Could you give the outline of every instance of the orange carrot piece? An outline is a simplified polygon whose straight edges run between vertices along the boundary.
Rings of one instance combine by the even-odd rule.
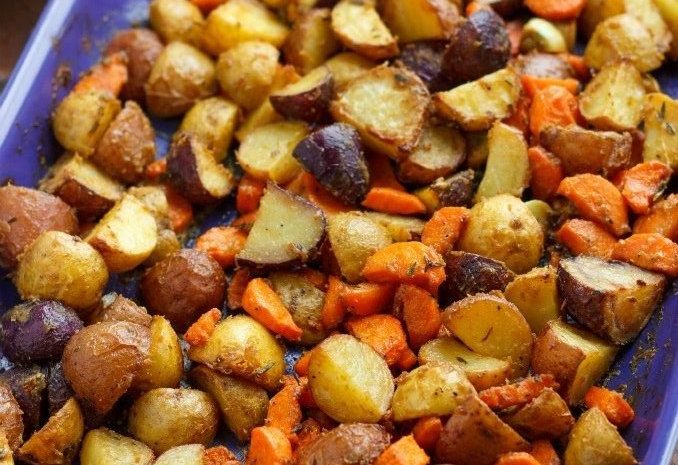
[[[479,393],[479,397],[493,410],[502,410],[511,407],[525,405],[540,394],[544,389],[549,388],[558,389],[558,384],[550,373],[526,378],[516,383],[491,387],[484,390]]]
[[[206,449],[203,455],[203,465],[236,465],[240,463],[237,458],[230,450],[223,446],[217,446]]]
[[[294,369],[296,373],[300,376],[307,376],[310,362],[310,358],[312,354],[312,350],[309,350],[301,355],[301,356],[294,365]]]
[[[315,204],[327,214],[332,215],[337,213],[351,211],[352,207],[343,203],[318,183],[314,176],[307,172],[301,172],[296,178],[287,185],[287,189],[307,199]]]
[[[246,231],[250,231],[249,230],[256,219],[257,213],[259,211],[255,211],[242,215],[238,217],[232,221],[231,226],[240,228]]]
[[[530,98],[534,98],[538,92],[543,90],[550,86],[558,86],[562,87],[575,96],[579,91],[579,80],[572,78],[565,78],[565,79],[541,77],[529,75],[522,75],[521,80],[522,86],[526,93]]]
[[[633,420],[635,416],[635,412],[631,406],[623,397],[620,393],[602,387],[592,386],[586,393],[584,397],[584,402],[588,408],[596,407],[600,409],[611,423],[620,428],[628,426]]]
[[[382,153],[372,152],[367,157],[368,168],[370,176],[370,188],[381,187],[388,188],[400,191],[405,191],[404,187],[398,180],[395,174],[390,158]]]
[[[344,284],[340,279],[334,276],[329,276],[327,291],[325,295],[321,316],[321,323],[325,329],[330,330],[337,328],[341,323],[345,316],[346,310],[342,302],[342,298],[341,296],[344,289]]]
[[[188,329],[184,335],[184,339],[192,346],[199,346],[203,345],[207,342],[214,330],[217,322],[221,319],[221,313],[218,309],[213,308],[199,317]]]
[[[327,275],[320,271],[308,268],[305,268],[299,272],[301,275],[313,284],[313,286],[320,290],[325,291],[327,284]]]
[[[610,258],[613,250],[617,243],[617,239],[602,227],[595,223],[590,221],[579,219],[572,219],[566,221],[555,234],[556,239],[563,244],[575,255],[591,255],[606,260]]]
[[[665,199],[655,203],[649,213],[636,219],[633,228],[633,233],[658,233],[678,243],[678,194],[671,194]]]
[[[623,174],[621,180],[621,192],[631,210],[635,213],[641,215],[649,212],[654,198],[662,189],[670,179],[673,172],[671,168],[665,164],[658,161],[651,161],[638,164],[627,170]]]
[[[254,428],[251,433],[250,446],[246,461],[246,465],[289,465],[292,461],[293,457],[291,443],[285,434],[277,428],[265,426]]]
[[[409,370],[413,368],[418,362],[417,355],[410,349],[408,348],[402,352],[401,355],[396,364],[396,366],[402,370]]]
[[[560,459],[557,454],[557,453],[550,442],[546,440],[537,440],[532,443],[532,447],[530,453],[539,463],[541,465],[560,465]]]
[[[525,5],[536,15],[548,20],[557,21],[562,21],[576,19],[582,11],[586,4],[586,0],[525,0]]]
[[[373,465],[426,465],[430,462],[430,458],[422,448],[416,442],[412,435],[408,435],[401,438],[386,448],[374,462]]]
[[[152,162],[146,166],[144,176],[149,181],[158,181],[162,175],[166,174],[167,168],[167,162],[166,158],[162,158],[156,160]]]
[[[474,13],[481,10],[487,10],[492,11],[491,7],[488,5],[484,3],[475,1],[472,1],[466,5],[465,12],[466,17],[470,16]]]
[[[227,304],[229,308],[233,310],[241,308],[242,304],[242,298],[246,288],[250,280],[250,275],[248,269],[242,268],[235,271],[229,283],[227,293]]]
[[[587,173],[564,178],[558,187],[557,194],[564,196],[574,205],[581,216],[602,225],[618,237],[629,232],[628,217],[625,203],[621,194],[611,182],[601,176]]]
[[[119,52],[107,56],[104,60],[91,68],[76,84],[73,90],[75,92],[86,92],[92,90],[110,91],[113,95],[118,96],[128,79],[127,62],[127,58],[124,53]]]
[[[546,201],[550,200],[555,194],[564,176],[564,172],[560,160],[541,146],[535,146],[528,149],[528,156],[531,174],[530,181],[530,187],[535,198]]]
[[[227,0],[191,0],[191,2],[197,6],[203,14],[207,14],[214,9],[226,1]]]
[[[392,302],[395,291],[395,286],[391,284],[367,283],[361,283],[356,285],[343,284],[340,293],[340,300],[346,310],[354,315],[361,316],[365,316],[379,313],[385,310]]]
[[[530,128],[529,123],[529,115],[532,99],[529,95],[522,92],[514,107],[513,113],[509,117],[504,118],[503,122],[521,131],[525,137],[528,137]]]
[[[417,214],[426,212],[426,206],[419,198],[412,194],[386,187],[373,187],[368,192],[361,205],[367,208],[384,213],[408,215]]]
[[[295,324],[290,313],[278,295],[264,279],[260,278],[255,278],[248,283],[242,298],[242,306],[245,311],[256,320],[273,332],[282,336],[289,340],[296,341],[300,339],[303,331]]]
[[[579,117],[577,100],[575,96],[564,88],[560,86],[551,85],[537,92],[534,97],[530,109],[530,128],[533,135],[537,138],[543,128],[548,125],[566,126],[577,123]]]
[[[523,27],[524,26],[523,21],[519,20],[514,20],[506,22],[506,28],[510,44],[511,56],[516,56],[520,54],[520,46],[522,37]]]
[[[453,249],[471,212],[466,207],[444,207],[434,212],[431,218],[424,226],[421,237],[421,242],[432,247],[443,256],[449,251]]]
[[[578,80],[582,81],[586,81],[590,80],[591,76],[591,72],[584,60],[583,56],[567,53],[559,55],[566,60],[568,64],[572,67]]]
[[[287,377],[284,387],[279,391],[270,399],[265,424],[266,426],[275,427],[282,431],[292,440],[296,437],[295,432],[302,419],[302,414],[301,407],[298,400],[301,389],[297,381],[292,377]]]
[[[395,243],[381,249],[368,258],[362,271],[362,275],[369,281],[379,283],[400,283],[418,285],[432,294],[436,294],[439,286],[445,279],[445,263],[441,255],[434,249],[420,242],[410,242]]]
[[[512,452],[501,455],[494,465],[540,465],[536,458],[535,458],[530,454],[526,452]]]
[[[441,434],[443,427],[442,420],[438,417],[426,417],[418,419],[415,424],[412,431],[413,436],[418,445],[425,450],[430,450],[434,448]]]
[[[193,210],[191,204],[172,187],[165,183],[164,189],[168,205],[168,212],[170,223],[172,230],[178,233],[185,231],[193,220]]]
[[[398,319],[391,315],[383,314],[376,314],[363,317],[353,318],[346,323],[346,327],[349,333],[370,346],[385,359],[389,366],[395,365],[398,361],[403,353],[407,348],[406,336],[401,323]]]
[[[648,270],[662,273],[674,277],[678,277],[678,244],[658,233],[643,233],[630,235],[627,239],[620,240],[612,251],[612,259],[624,261]]]
[[[299,397],[299,402],[302,407],[307,408],[318,408],[309,385],[307,377],[300,377],[299,382],[301,389]]]
[[[242,229],[230,226],[219,226],[211,228],[196,239],[195,248],[205,252],[213,258],[224,268],[229,268],[234,266],[235,262],[235,257],[244,246],[247,239],[247,235]]]
[[[241,179],[237,189],[236,200],[236,209],[240,214],[244,214],[252,212],[258,209],[260,200],[264,193],[266,184],[262,181],[245,174]]]
[[[437,301],[427,292],[418,287],[412,285],[404,284],[397,289],[394,300],[394,313],[403,319],[407,332],[411,346],[415,349],[419,349],[423,344],[436,337],[440,329],[442,322],[440,311]]]

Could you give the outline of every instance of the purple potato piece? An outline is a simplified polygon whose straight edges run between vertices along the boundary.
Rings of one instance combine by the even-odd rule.
[[[490,258],[463,251],[451,251],[445,256],[446,268],[446,281],[440,286],[440,294],[441,302],[446,305],[470,295],[478,293],[487,293],[493,290],[503,291],[510,282],[514,279],[515,275],[504,263]]]
[[[439,207],[452,206],[465,206],[469,204],[472,198],[474,191],[474,184],[475,172],[471,169],[467,169],[444,179],[438,180],[431,184],[431,188],[437,195],[439,203]]]
[[[23,413],[24,431],[25,437],[27,437],[40,426],[43,418],[42,406],[46,394],[47,380],[46,371],[37,366],[25,367],[19,367],[17,366],[0,375],[0,380],[8,384]]]
[[[325,120],[328,115],[329,103],[332,97],[334,85],[331,73],[326,68],[321,67],[304,76],[301,80],[287,86],[282,89],[271,94],[269,98],[271,104],[276,111],[287,118],[302,120],[311,123],[315,123]]]
[[[520,74],[546,78],[564,79],[576,77],[574,71],[570,64],[563,58],[557,55],[544,53],[535,52],[533,53],[519,55],[515,61],[515,68]]]
[[[399,61],[417,75],[424,83],[430,92],[436,92],[448,90],[452,88],[454,83],[442,72],[442,63],[447,41],[422,41],[407,44],[403,46]]]
[[[491,7],[496,13],[505,18],[512,16],[519,11],[523,4],[523,0],[479,0],[480,5],[487,5]]]
[[[442,68],[448,78],[458,84],[474,80],[505,67],[510,57],[510,43],[505,25],[500,16],[490,10],[479,10],[471,15],[460,27],[456,29],[444,54],[442,64]]]
[[[28,302],[17,305],[5,313],[0,320],[0,333],[2,348],[9,359],[16,363],[28,364],[43,360],[52,360],[60,358],[64,348],[70,337],[84,326],[76,312],[57,301],[47,300],[46,301]]]
[[[50,364],[48,368],[47,394],[48,402],[48,411],[50,416],[52,415],[62,407],[70,397],[74,396],[74,392],[70,387],[64,376],[62,362],[58,361]]]
[[[369,188],[369,173],[360,137],[356,129],[346,123],[335,123],[314,132],[301,141],[294,149],[293,155],[318,181],[321,185],[338,198],[348,204],[357,205],[366,194]]]

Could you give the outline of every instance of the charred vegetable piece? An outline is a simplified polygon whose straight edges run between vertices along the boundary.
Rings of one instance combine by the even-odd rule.
[[[329,69],[325,67],[319,67],[307,74],[298,81],[272,93],[269,98],[273,107],[278,113],[291,119],[298,119],[313,123],[319,122],[327,117],[329,103],[333,92],[333,80]]]
[[[398,60],[418,76],[427,87],[430,92],[439,92],[453,87],[453,81],[442,70],[443,55],[448,41],[424,41],[409,43],[404,46]]]
[[[503,292],[507,285],[514,279],[515,275],[504,263],[484,256],[462,251],[451,251],[445,257],[447,278],[440,289],[442,301],[449,303],[480,292],[485,293],[495,290]]]
[[[9,387],[23,414],[23,431],[26,436],[32,434],[40,425],[44,418],[42,407],[46,392],[47,382],[46,374],[44,370],[36,366],[25,367],[15,366],[0,375],[0,382],[5,384]]]

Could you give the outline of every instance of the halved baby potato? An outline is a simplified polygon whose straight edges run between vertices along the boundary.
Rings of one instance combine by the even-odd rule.
[[[638,463],[633,455],[633,451],[624,440],[615,426],[610,422],[599,408],[595,407],[583,413],[576,423],[570,435],[568,444],[564,453],[564,463],[568,465],[634,465]]]
[[[273,289],[279,296],[285,306],[289,311],[295,324],[303,330],[299,344],[310,346],[317,344],[325,338],[327,334],[322,324],[321,317],[326,293],[319,289],[307,278],[299,273],[289,272],[273,272],[269,278]]]
[[[226,156],[240,115],[238,107],[232,102],[221,97],[210,97],[196,103],[185,115],[179,128],[180,131],[194,134],[212,153],[217,161],[222,161]]]
[[[523,436],[531,440],[544,439],[553,440],[558,439],[568,434],[574,424],[574,418],[566,402],[552,388],[546,388],[526,405],[504,417],[505,421]]]
[[[178,386],[183,375],[184,359],[180,341],[170,322],[164,317],[160,315],[154,315],[149,326],[150,336],[150,343],[148,356],[133,381],[132,388],[141,391],[164,387],[173,388]]]
[[[548,322],[560,317],[560,306],[556,281],[556,270],[550,267],[536,268],[525,274],[519,275],[509,283],[504,291],[505,297],[519,309],[535,334],[540,334]]]
[[[423,131],[417,147],[407,157],[398,163],[397,172],[398,176],[402,181],[423,184],[433,183],[437,178],[447,176],[455,171],[464,161],[466,157],[466,144],[463,135],[457,130],[451,127],[443,126],[426,126]]]
[[[105,465],[111,463],[118,465],[151,465],[154,461],[154,454],[152,450],[143,443],[117,433],[104,427],[92,430],[86,434],[81,445],[80,456],[80,465]]]
[[[319,67],[303,76],[300,80],[272,93],[269,98],[274,109],[280,114],[288,118],[302,120],[312,123],[321,121],[327,116],[328,108],[333,91],[333,81],[331,73],[327,67]]]
[[[443,40],[449,38],[452,33],[461,20],[458,10],[454,3],[447,0],[385,0],[380,3],[381,14],[384,21],[393,34],[397,36],[399,42],[404,43],[428,40]]]
[[[286,61],[291,64],[302,74],[306,74],[322,64],[339,49],[340,45],[331,28],[331,11],[326,8],[313,8],[295,21],[284,48],[284,53]]]
[[[373,0],[341,0],[333,9],[331,15],[331,23],[334,33],[344,46],[371,59],[378,60],[389,58],[397,55],[399,50],[397,40],[382,21],[377,11]]]

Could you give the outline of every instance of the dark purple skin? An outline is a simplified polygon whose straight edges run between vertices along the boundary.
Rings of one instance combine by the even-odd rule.
[[[500,16],[493,11],[483,9],[472,14],[454,33],[443,57],[442,68],[449,79],[458,84],[474,80],[505,67],[510,57],[510,43],[505,25]]]
[[[418,76],[426,86],[430,92],[438,92],[448,90],[452,88],[454,83],[442,72],[442,63],[447,41],[422,41],[407,44],[403,46],[399,61]]]
[[[40,426],[43,418],[42,411],[43,402],[45,398],[47,385],[47,377],[44,369],[37,366],[25,367],[19,367],[17,366],[0,375],[0,379],[8,384],[23,413],[24,431],[24,437],[27,437]]]
[[[478,293],[487,293],[493,290],[503,291],[515,276],[502,262],[468,252],[452,251],[445,256],[446,266],[446,280],[440,287],[440,299],[444,306],[470,295]]]
[[[206,205],[215,203],[218,199],[214,197],[204,188],[199,174],[196,157],[196,151],[202,149],[196,145],[200,143],[191,134],[181,133],[174,138],[167,156],[167,170],[170,181],[180,194],[187,199],[190,203],[198,205]]]
[[[48,369],[47,394],[48,402],[48,410],[50,416],[60,409],[74,393],[64,377],[62,363],[60,361],[51,363]]]
[[[344,202],[351,205],[358,205],[369,189],[369,173],[360,137],[357,131],[350,125],[343,123],[336,123],[320,129],[312,133],[300,142],[293,151],[293,156],[317,179],[319,183],[335,196]]]
[[[2,347],[8,358],[15,363],[30,364],[38,361],[59,359],[67,342],[73,334],[82,329],[83,323],[73,310],[56,301],[46,300],[47,301],[27,302],[17,305],[5,313],[0,320],[0,335]]]
[[[451,206],[465,206],[470,203],[474,192],[474,184],[475,172],[471,169],[467,169],[444,179],[436,181],[431,184],[431,188],[437,194],[440,207]]]
[[[324,80],[314,87],[306,91],[293,95],[280,95],[272,94],[269,98],[271,104],[278,113],[288,118],[302,120],[311,123],[317,123],[326,120],[329,114],[329,104],[333,94],[333,90],[334,86],[331,74],[327,74]]]
[[[518,12],[521,8],[523,4],[523,0],[482,0],[478,3],[485,5],[489,5],[496,13],[505,18],[512,16]]]

